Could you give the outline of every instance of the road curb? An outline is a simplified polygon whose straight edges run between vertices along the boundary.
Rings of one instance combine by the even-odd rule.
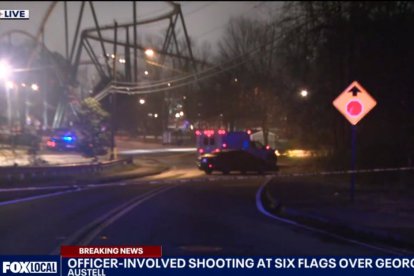
[[[414,240],[407,239],[406,237],[384,230],[374,229],[358,225],[351,226],[344,221],[339,220],[333,220],[317,213],[310,213],[302,211],[298,209],[289,207],[284,204],[270,192],[269,186],[273,179],[269,179],[263,186],[262,193],[260,199],[264,208],[270,213],[279,217],[292,220],[297,223],[334,233],[337,235],[357,240],[361,240],[365,242],[379,243],[394,247],[411,251],[414,251]]]

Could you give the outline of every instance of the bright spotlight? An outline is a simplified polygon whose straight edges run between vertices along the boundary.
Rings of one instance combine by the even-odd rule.
[[[6,80],[4,79],[6,79],[10,76],[11,72],[11,67],[6,61],[2,60],[0,62],[0,79]]]

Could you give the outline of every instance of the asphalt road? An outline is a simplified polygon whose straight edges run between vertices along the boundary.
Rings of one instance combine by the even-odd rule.
[[[250,175],[233,175],[225,176],[218,174],[206,176],[195,168],[193,154],[181,154],[165,155],[161,154],[153,157],[160,161],[173,165],[171,170],[162,174],[142,179],[105,184],[91,183],[75,186],[61,186],[57,183],[48,187],[10,190],[0,190],[0,254],[59,254],[59,245],[163,245],[163,255],[169,256],[198,255],[237,255],[242,256],[291,255],[375,255],[388,253],[370,247],[309,230],[267,217],[258,209],[256,197],[259,188],[270,176]]]

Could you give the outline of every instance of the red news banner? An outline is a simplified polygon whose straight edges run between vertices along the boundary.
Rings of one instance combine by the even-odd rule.
[[[162,257],[162,246],[61,246],[61,257],[68,258],[158,258]]]

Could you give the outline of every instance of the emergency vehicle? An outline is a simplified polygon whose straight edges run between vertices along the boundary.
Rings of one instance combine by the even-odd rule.
[[[227,146],[224,142],[223,139],[226,134],[226,131],[222,129],[217,130],[209,129],[207,130],[197,130],[195,131],[196,139],[196,143],[197,151],[199,155],[205,154],[207,153],[218,152]]]

